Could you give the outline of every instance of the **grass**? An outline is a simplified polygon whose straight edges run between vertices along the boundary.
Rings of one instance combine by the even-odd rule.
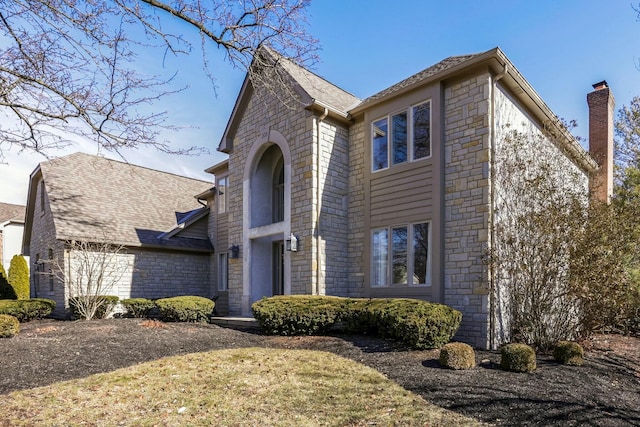
[[[476,421],[432,405],[389,380],[377,371],[355,362],[329,353],[313,351],[246,348],[176,356],[85,378],[17,392],[4,396],[0,404],[0,418],[3,426],[37,425],[148,426],[320,426],[446,426],[479,425]]]

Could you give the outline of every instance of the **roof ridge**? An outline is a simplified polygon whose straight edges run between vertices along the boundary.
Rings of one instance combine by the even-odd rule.
[[[154,172],[159,173],[176,176],[176,177],[188,179],[204,183],[210,184],[212,182],[201,179],[178,174],[174,172],[164,171],[150,167],[136,164],[128,162],[125,160],[119,160],[110,158],[103,155],[95,155],[79,151],[77,152],[47,160],[41,163],[50,163],[54,162],[58,160],[68,159],[72,157],[76,157],[83,156],[88,157],[99,160],[103,161],[111,162],[135,168],[143,169]]]

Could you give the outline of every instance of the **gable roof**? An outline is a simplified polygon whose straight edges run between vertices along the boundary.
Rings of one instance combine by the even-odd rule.
[[[211,245],[208,239],[192,239],[176,241],[160,238],[161,234],[186,220],[180,213],[198,210],[207,210],[193,197],[211,187],[211,183],[82,153],[78,153],[41,163],[31,175],[28,203],[27,226],[25,232],[25,245],[29,244],[37,184],[41,178],[44,182],[54,224],[56,240],[74,239],[92,241],[107,240],[114,243],[130,246],[161,247],[211,251]]]
[[[456,56],[451,56],[387,88],[367,98],[357,105],[353,109],[362,110],[382,99],[412,87],[416,84],[419,84],[431,78],[445,73],[450,71],[456,67],[482,55],[480,53]]]
[[[4,203],[0,203],[0,224],[4,223],[8,221],[16,222],[20,222],[24,221],[25,214],[26,208],[24,205],[20,205]]]
[[[329,114],[342,120],[349,120],[349,109],[358,104],[360,99],[290,60],[279,55],[273,51],[268,51],[273,57],[279,72],[284,73],[296,94],[300,97],[301,104],[305,108],[325,111]],[[241,117],[244,113],[253,92],[253,86],[247,72],[239,94],[218,147],[218,151],[228,153],[232,151],[234,135]]]

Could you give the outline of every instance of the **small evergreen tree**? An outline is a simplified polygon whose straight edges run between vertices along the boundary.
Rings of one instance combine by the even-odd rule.
[[[30,299],[30,287],[28,266],[25,258],[21,255],[14,255],[10,263],[8,278],[9,283],[13,289],[18,299]]]
[[[5,269],[0,261],[0,300],[7,299],[17,299],[15,292],[9,283],[7,279],[7,275]]]

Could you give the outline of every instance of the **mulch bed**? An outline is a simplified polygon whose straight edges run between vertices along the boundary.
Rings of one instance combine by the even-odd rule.
[[[328,351],[375,368],[405,388],[424,397],[429,402],[480,420],[501,425],[576,425],[623,426],[640,425],[640,339],[615,335],[599,336],[584,344],[587,350],[584,366],[578,367],[558,365],[547,355],[538,355],[538,369],[530,374],[509,373],[499,369],[499,352],[477,351],[478,367],[468,371],[455,371],[441,368],[437,362],[439,351],[412,351],[377,337],[344,335],[309,337],[278,337],[261,335],[258,331],[227,328],[212,325],[169,323],[136,319],[111,319],[105,320],[72,322],[45,320],[22,324],[20,333],[13,338],[0,340],[0,394],[109,371],[167,356],[219,349],[250,347],[271,347]]]

